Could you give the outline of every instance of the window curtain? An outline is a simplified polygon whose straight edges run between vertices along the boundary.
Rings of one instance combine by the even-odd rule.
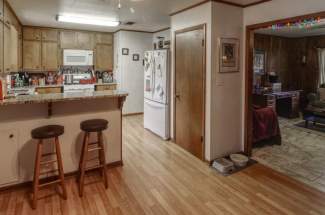
[[[319,86],[320,86],[324,84],[325,86],[325,49],[318,49],[319,55]]]

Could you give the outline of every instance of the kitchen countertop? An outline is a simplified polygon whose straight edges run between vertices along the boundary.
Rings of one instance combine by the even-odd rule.
[[[119,98],[128,96],[128,93],[124,91],[116,90],[112,90],[114,91],[95,91],[75,92],[71,92],[52,94],[43,94],[23,95],[19,96],[11,98],[10,98],[0,101],[0,106],[11,105],[24,104],[43,103],[47,103],[65,101],[87,100],[91,99],[110,98]]]

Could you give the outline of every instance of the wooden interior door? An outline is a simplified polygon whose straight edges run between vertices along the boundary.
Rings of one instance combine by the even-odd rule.
[[[202,160],[204,159],[204,136],[205,106],[205,29],[205,25],[199,26],[179,31],[176,32],[175,37],[175,112],[175,136],[176,144],[180,146]]]

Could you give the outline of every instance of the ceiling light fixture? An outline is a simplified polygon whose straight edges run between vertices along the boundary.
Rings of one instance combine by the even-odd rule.
[[[92,17],[82,17],[74,16],[58,15],[57,17],[57,21],[62,22],[74,23],[81,24],[94,25],[111,27],[115,27],[120,25],[120,22],[118,21],[114,21],[103,19]]]

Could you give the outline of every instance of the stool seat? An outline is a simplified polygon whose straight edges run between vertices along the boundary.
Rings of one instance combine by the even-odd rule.
[[[81,130],[85,131],[86,132],[99,132],[104,130],[107,129],[108,125],[108,121],[103,119],[91,119],[93,120],[89,120],[81,122],[80,126]]]
[[[32,130],[31,134],[33,139],[47,139],[61,136],[64,132],[64,127],[59,125],[47,125],[49,126],[45,126],[37,128]]]

